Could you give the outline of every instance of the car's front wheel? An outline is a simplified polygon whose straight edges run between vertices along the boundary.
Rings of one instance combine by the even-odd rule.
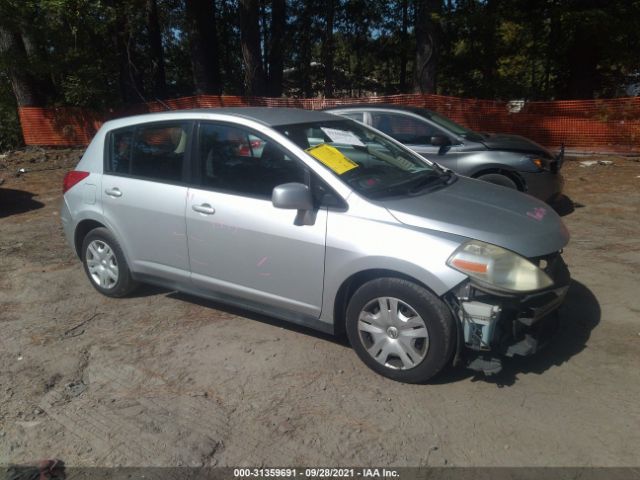
[[[120,245],[107,228],[96,228],[87,234],[83,241],[82,252],[82,259],[85,271],[94,288],[104,295],[112,297],[121,297],[130,293],[137,287],[137,283],[133,280]]]
[[[346,331],[351,344],[362,361],[375,371],[394,380],[411,383],[421,383],[427,381],[441,371],[451,358],[455,344],[455,326],[451,313],[445,304],[428,290],[410,281],[398,278],[389,277],[376,279],[365,283],[354,293],[349,302],[346,314]]]
[[[516,190],[518,190],[518,186],[514,180],[507,176],[502,174],[496,173],[489,173],[476,177],[480,180],[484,181]]]

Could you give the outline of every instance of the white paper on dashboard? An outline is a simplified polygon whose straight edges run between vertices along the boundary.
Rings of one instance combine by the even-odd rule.
[[[321,130],[329,137],[332,142],[340,144],[354,145],[361,146],[366,146],[353,132],[337,129],[322,127],[321,126]]]

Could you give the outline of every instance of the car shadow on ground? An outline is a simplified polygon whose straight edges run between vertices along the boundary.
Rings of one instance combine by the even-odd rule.
[[[560,327],[556,335],[546,347],[531,357],[504,358],[502,371],[498,375],[486,376],[463,367],[447,368],[427,384],[448,384],[468,379],[493,383],[500,387],[512,386],[517,382],[519,374],[535,373],[541,374],[553,367],[562,365],[584,349],[593,329],[599,324],[601,313],[600,306],[594,294],[583,284],[573,280],[568,291],[565,302],[559,310]],[[351,348],[345,335],[331,335],[314,329],[218,302],[153,286],[143,285],[133,296],[148,296],[158,294],[165,294],[171,298],[213,309],[320,339],[328,341],[346,348]]]
[[[569,197],[563,194],[552,203],[552,207],[558,215],[563,216],[569,215],[575,211],[575,209],[584,207],[585,205],[575,202]]]
[[[0,186],[0,218],[23,213],[44,207],[43,203],[33,199],[36,195],[30,192],[20,190],[1,188]]]
[[[174,292],[173,290],[161,287],[146,283],[142,283],[136,288],[134,292],[128,295],[129,298],[141,298],[148,297],[156,295],[168,295]]]
[[[328,341],[345,347],[350,348],[348,341],[344,335],[333,335],[308,327],[266,315],[214,301],[194,296],[180,292],[172,292],[167,295],[172,298],[195,304],[245,318],[255,321],[289,330],[309,336]]]
[[[431,383],[445,384],[470,378],[474,381],[485,381],[489,383],[494,383],[499,387],[506,387],[514,385],[518,379],[518,375],[532,373],[541,374],[555,366],[559,366],[567,362],[585,348],[592,331],[600,323],[601,313],[600,305],[594,294],[583,284],[574,280],[571,284],[564,303],[558,312],[560,323],[559,330],[548,346],[530,357],[503,358],[503,369],[499,374],[491,376],[476,373],[463,367],[451,369],[442,373]]]

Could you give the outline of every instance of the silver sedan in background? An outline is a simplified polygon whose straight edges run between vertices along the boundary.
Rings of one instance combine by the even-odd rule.
[[[353,119],[376,128],[429,159],[460,174],[525,192],[551,204],[562,194],[563,181],[560,171],[563,159],[563,151],[555,156],[546,148],[524,137],[513,135],[477,133],[439,114],[424,108],[377,104],[359,104],[329,108],[324,111]]]

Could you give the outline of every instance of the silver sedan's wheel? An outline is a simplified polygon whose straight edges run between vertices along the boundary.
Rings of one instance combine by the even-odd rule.
[[[108,290],[114,288],[118,281],[119,275],[119,271],[116,256],[113,250],[108,244],[101,240],[93,240],[88,245],[85,256],[88,270],[92,280],[97,285],[104,289]]]
[[[505,175],[496,173],[489,173],[491,174],[486,174],[476,177],[480,180],[497,185],[503,186],[511,189],[518,190],[518,186],[514,180],[510,178]]]
[[[368,353],[375,361],[384,366],[392,369],[407,370],[413,368],[421,363],[427,354],[429,347],[429,334],[425,322],[412,306],[398,298],[390,297],[378,297],[367,303],[359,314],[357,327],[360,340]]]

